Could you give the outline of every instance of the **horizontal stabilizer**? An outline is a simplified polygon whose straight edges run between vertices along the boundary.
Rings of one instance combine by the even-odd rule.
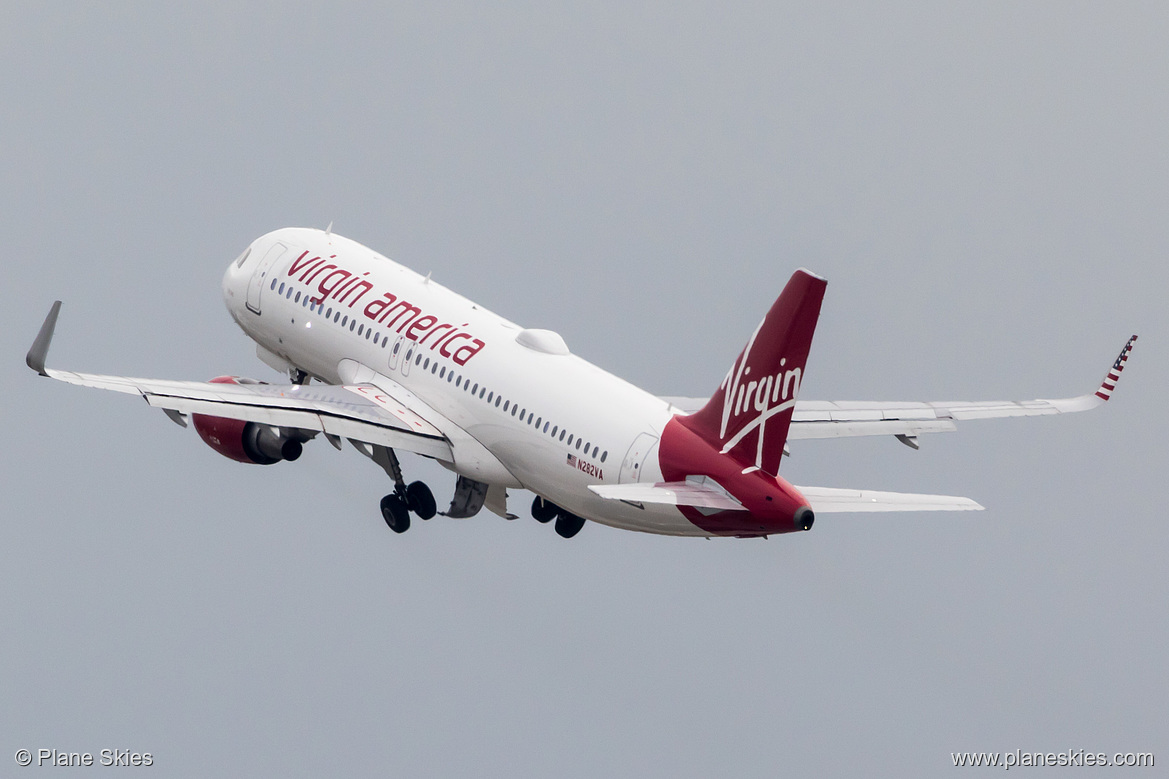
[[[641,483],[610,485],[590,485],[588,489],[604,498],[634,503],[665,504],[717,510],[745,510],[742,504],[711,480],[707,479],[703,481],[692,480],[675,482]]]
[[[968,498],[952,496],[816,487],[796,487],[807,500],[815,513],[875,512],[910,511],[948,511],[983,510],[983,506]]]

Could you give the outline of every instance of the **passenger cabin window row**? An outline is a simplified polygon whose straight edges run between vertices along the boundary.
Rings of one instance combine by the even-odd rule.
[[[483,387],[460,374],[456,377],[455,371],[419,352],[415,356],[413,343],[407,350],[404,358],[406,362],[414,361],[414,365],[461,389],[527,424],[538,431],[592,459],[598,459],[603,464],[607,458],[608,450],[601,452],[599,445],[594,445],[524,408]],[[380,342],[381,348],[388,348],[390,337],[380,333],[342,312],[325,306],[324,301],[313,303],[310,296],[294,290],[292,286],[280,281],[277,293],[317,314],[323,314],[324,319],[358,334],[376,345]],[[278,279],[273,278],[269,289],[277,290]],[[392,353],[395,357],[399,353],[400,343],[395,343]]]

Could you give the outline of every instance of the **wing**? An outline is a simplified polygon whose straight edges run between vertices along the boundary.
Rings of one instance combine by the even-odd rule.
[[[439,429],[413,411],[404,403],[372,384],[358,383],[344,385],[238,384],[162,380],[70,372],[46,368],[45,361],[60,308],[60,301],[54,304],[26,358],[27,364],[42,375],[72,384],[140,395],[151,406],[162,409],[174,420],[185,426],[183,415],[195,413],[325,433],[336,441],[345,438],[409,451],[447,461],[453,460],[451,444]]]
[[[1086,411],[1104,404],[1113,392],[1137,338],[1134,334],[1127,342],[1096,392],[1070,398],[1022,401],[946,402],[810,401],[797,401],[788,439],[803,439],[882,435],[894,435],[908,445],[917,448],[916,437],[923,433],[954,431],[960,421],[1006,417],[1046,415]],[[667,401],[683,412],[693,412],[705,405],[707,399],[664,397]]]

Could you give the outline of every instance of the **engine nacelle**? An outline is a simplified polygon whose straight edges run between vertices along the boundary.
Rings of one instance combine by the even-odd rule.
[[[235,419],[199,414],[191,414],[192,424],[203,441],[220,454],[236,461],[253,464],[273,464],[282,460],[294,461],[302,454],[302,441],[279,432],[267,425]],[[211,383],[227,383],[236,384],[259,383],[253,380],[229,376],[222,376],[211,380]]]

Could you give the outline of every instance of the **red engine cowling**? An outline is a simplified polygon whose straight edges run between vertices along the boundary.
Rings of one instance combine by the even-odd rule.
[[[240,462],[252,464],[273,464],[282,460],[295,461],[302,454],[302,444],[299,440],[275,433],[266,425],[235,419],[192,413],[192,424],[202,440],[221,455]],[[253,380],[230,376],[221,376],[211,379],[211,383],[226,383],[235,384],[258,383]]]

